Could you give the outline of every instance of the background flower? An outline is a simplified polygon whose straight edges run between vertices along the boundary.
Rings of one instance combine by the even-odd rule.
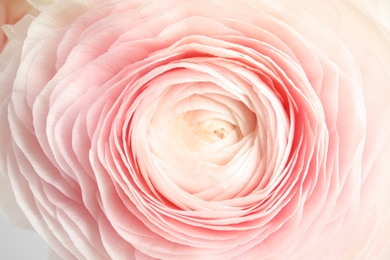
[[[111,1],[58,1],[52,4],[33,0],[32,5],[42,12],[37,18],[27,17],[20,22],[0,58],[2,90],[1,95],[1,141],[2,193],[9,196],[2,201],[3,214],[26,226],[31,224],[60,256],[67,258],[125,258],[129,256],[167,258],[208,257],[212,258],[249,257],[271,258],[340,257],[352,258],[384,255],[389,247],[388,169],[390,123],[388,67],[390,60],[388,31],[385,20],[373,20],[349,2],[283,1],[272,2],[208,1]]]
[[[2,31],[1,29],[0,32],[0,53],[4,47],[4,46],[7,41],[7,37],[4,32],[4,30],[8,31],[8,33],[12,33],[10,28],[9,26],[7,30],[4,25],[13,25],[29,12],[33,10],[31,6],[27,1],[23,0],[3,0],[1,1],[0,2],[0,26],[4,26]]]

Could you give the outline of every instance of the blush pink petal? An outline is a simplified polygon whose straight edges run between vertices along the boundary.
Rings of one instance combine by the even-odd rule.
[[[150,1],[48,1],[32,0],[31,4],[42,13],[35,18],[26,17],[13,27],[9,42],[0,57],[0,80],[7,87],[1,90],[1,143],[1,192],[16,204],[2,214],[11,216],[18,211],[24,225],[31,225],[61,257],[69,259],[130,259],[135,257],[164,259],[293,258],[355,258],[382,255],[388,244],[388,166],[390,128],[388,70],[390,59],[388,32],[375,22],[360,22],[357,9],[351,8],[350,3],[295,1],[202,1],[194,0]]]

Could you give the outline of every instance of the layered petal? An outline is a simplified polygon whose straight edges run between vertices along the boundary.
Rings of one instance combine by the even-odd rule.
[[[35,18],[25,18],[14,27],[18,30],[1,55],[1,82],[6,86],[1,93],[1,115],[2,124],[1,171],[5,191],[18,206],[14,209],[46,240],[59,256],[68,259],[130,259],[134,258],[183,259],[272,258],[276,259],[329,258],[362,258],[386,254],[388,246],[388,158],[390,150],[389,75],[387,66],[390,62],[389,35],[384,21],[375,22],[350,3],[319,3],[304,1],[201,1],[197,0],[149,1],[30,1],[42,13]],[[13,215],[12,207],[2,204],[4,214]]]

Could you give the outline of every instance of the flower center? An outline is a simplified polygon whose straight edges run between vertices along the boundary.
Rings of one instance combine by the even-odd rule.
[[[139,122],[147,123],[147,145],[139,145],[140,155],[145,147],[145,154],[150,154],[150,160],[141,166],[147,168],[148,178],[157,186],[161,184],[160,188],[173,184],[186,192],[203,199],[213,197],[220,200],[218,193],[209,194],[207,190],[212,187],[218,187],[217,191],[225,191],[244,175],[242,171],[249,172],[244,174],[248,179],[258,166],[260,155],[256,154],[252,157],[253,152],[259,144],[256,133],[258,125],[256,115],[247,104],[245,96],[238,97],[213,84],[207,83],[188,84],[171,86],[165,90],[163,94],[159,96],[158,107],[152,107],[147,101],[137,108],[141,111],[148,108],[153,112],[149,120],[145,120],[145,113],[139,114]],[[143,142],[144,138],[133,135],[133,140]],[[245,176],[243,182],[247,181]],[[148,96],[149,99],[154,96]]]
[[[193,124],[190,122],[186,122],[188,127],[190,128],[192,133],[197,137],[202,140],[208,143],[214,143],[224,139],[235,131],[238,137],[242,138],[242,134],[240,132],[239,128],[235,125],[225,120],[212,117],[214,118],[207,119],[203,121]]]
[[[222,139],[224,139],[231,131],[228,130],[224,128],[219,128],[221,129],[217,129],[213,131],[213,134],[219,138]],[[232,128],[235,129],[235,127]]]

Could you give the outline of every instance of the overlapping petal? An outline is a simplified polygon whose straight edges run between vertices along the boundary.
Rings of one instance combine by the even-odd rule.
[[[238,258],[297,258],[366,255],[387,245],[374,235],[386,222],[385,169],[388,150],[389,121],[383,122],[387,115],[388,73],[382,67],[374,72],[361,64],[363,57],[372,57],[372,65],[381,63],[370,51],[356,53],[355,35],[345,36],[344,43],[326,27],[321,15],[315,19],[306,12],[311,5],[284,1],[274,3],[191,0],[158,2],[121,1],[103,4],[98,1],[58,1],[49,5],[31,1],[42,13],[31,23],[26,36],[7,46],[1,57],[11,56],[12,46],[23,45],[16,59],[4,65],[1,76],[10,87],[2,96],[2,140],[7,144],[1,151],[2,174],[8,179],[20,207],[34,227],[63,258],[128,258],[149,256],[161,259],[205,258],[215,259]],[[385,35],[382,30],[375,38],[379,53],[386,53]],[[357,248],[366,236],[373,236],[359,254]],[[370,194],[384,180],[383,190]],[[374,81],[375,91],[369,89]]]

